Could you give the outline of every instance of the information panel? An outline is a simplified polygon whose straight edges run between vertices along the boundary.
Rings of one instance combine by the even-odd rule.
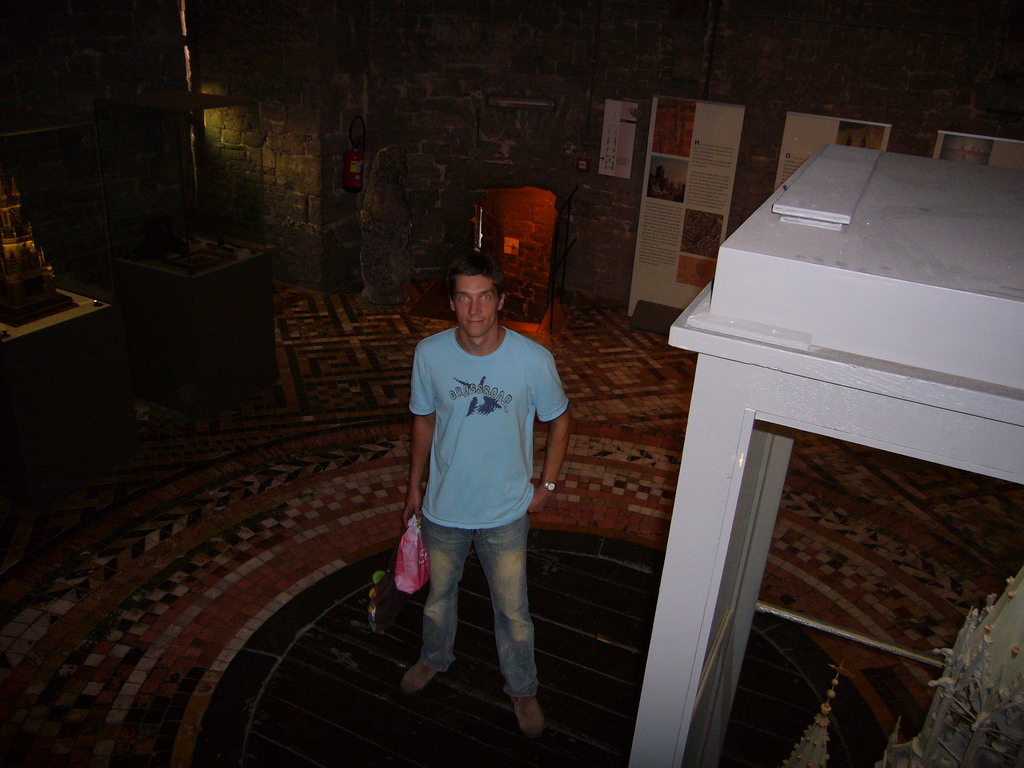
[[[598,173],[628,179],[631,175],[637,118],[638,103],[606,99],[600,159]]]
[[[654,98],[632,280],[629,308],[631,316],[639,299],[682,309],[712,279],[719,247],[727,227],[745,107],[659,96]]]
[[[774,188],[778,189],[808,158],[825,144],[836,144],[886,151],[891,124],[861,121],[791,112],[787,113]]]
[[[939,131],[934,151],[932,157],[992,166],[1024,170],[1024,141],[946,131]]]

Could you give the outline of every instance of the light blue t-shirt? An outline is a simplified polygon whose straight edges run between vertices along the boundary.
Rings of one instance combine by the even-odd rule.
[[[547,422],[565,413],[568,403],[551,354],[542,346],[507,328],[501,346],[488,356],[477,356],[467,353],[457,342],[454,328],[423,339],[416,348],[411,385],[410,411],[418,415],[436,414],[426,494],[421,512],[431,521],[444,526],[475,529],[498,527],[522,517],[533,497],[533,429],[535,416]]]

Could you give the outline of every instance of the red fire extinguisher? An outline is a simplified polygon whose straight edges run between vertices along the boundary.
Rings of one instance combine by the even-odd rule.
[[[365,139],[365,124],[361,116],[356,116],[350,124],[349,134],[351,149],[343,154],[343,190],[355,193],[362,190],[365,159],[363,150]],[[357,135],[355,131],[357,120],[361,127]]]

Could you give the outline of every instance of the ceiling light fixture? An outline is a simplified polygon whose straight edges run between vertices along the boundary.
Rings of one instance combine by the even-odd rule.
[[[488,105],[492,107],[519,109],[550,110],[554,110],[556,105],[555,100],[551,99],[542,98],[507,96],[490,96],[488,99]]]

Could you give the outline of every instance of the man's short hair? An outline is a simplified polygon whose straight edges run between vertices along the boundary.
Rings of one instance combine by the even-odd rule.
[[[499,261],[491,255],[480,252],[474,251],[461,256],[451,263],[447,270],[445,278],[446,286],[449,298],[454,299],[457,276],[483,276],[491,279],[498,297],[505,295],[505,279],[502,267]]]

